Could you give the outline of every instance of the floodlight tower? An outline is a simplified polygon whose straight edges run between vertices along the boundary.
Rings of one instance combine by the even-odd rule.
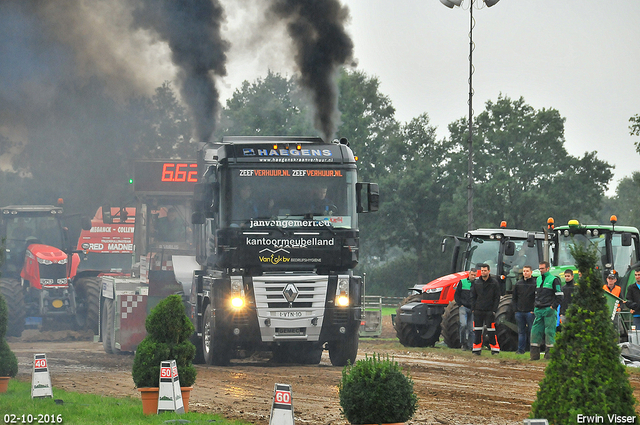
[[[468,230],[473,230],[474,226],[473,211],[473,153],[472,149],[473,127],[473,109],[472,105],[473,91],[472,79],[473,71],[472,53],[474,49],[474,45],[472,36],[472,32],[474,25],[473,13],[474,3],[481,1],[479,0],[469,0],[470,23],[469,40],[469,96],[468,100],[469,112],[469,116],[468,123],[469,127],[468,148],[468,179],[467,194],[468,198],[467,207],[468,219],[467,226]],[[464,0],[440,0],[442,4],[452,9],[454,6],[461,7]],[[496,4],[499,0],[482,0],[487,7],[491,7]]]

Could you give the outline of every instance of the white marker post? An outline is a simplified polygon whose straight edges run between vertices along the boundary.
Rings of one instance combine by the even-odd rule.
[[[170,361],[162,361],[160,369],[159,397],[158,402],[158,408],[157,413],[165,411],[174,411],[180,414],[185,413],[181,392],[177,367],[175,359]]]
[[[269,425],[294,425],[294,416],[292,398],[291,386],[286,384],[280,384],[276,383],[274,389],[274,395]]]
[[[31,396],[32,398],[43,397],[53,397],[52,390],[51,381],[46,358],[46,354],[34,354],[34,363],[32,377],[32,383]]]

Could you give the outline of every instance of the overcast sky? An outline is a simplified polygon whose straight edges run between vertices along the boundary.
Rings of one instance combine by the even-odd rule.
[[[476,115],[483,111],[486,100],[496,100],[500,93],[513,99],[521,97],[535,109],[556,108],[565,119],[566,148],[572,156],[581,156],[587,151],[597,151],[600,158],[615,166],[615,179],[607,194],[612,195],[619,179],[640,170],[640,160],[633,143],[640,138],[629,135],[628,119],[640,110],[640,1],[610,0],[606,1],[502,0],[491,8],[474,9],[475,27],[473,31],[474,49],[474,108]],[[468,114],[468,98],[469,0],[464,0],[463,8],[448,9],[437,0],[341,0],[350,9],[351,21],[347,28],[353,39],[359,69],[379,79],[381,92],[391,98],[400,121],[406,122],[424,112],[428,113],[441,138],[448,135],[447,124]],[[292,72],[274,56],[255,55],[253,60],[232,53],[222,94],[229,96],[244,78],[250,81],[265,75],[268,68],[285,73]],[[238,24],[238,15],[230,12],[230,28]]]

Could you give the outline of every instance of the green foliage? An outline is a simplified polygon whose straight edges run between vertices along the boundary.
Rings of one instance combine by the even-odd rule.
[[[146,319],[145,326],[148,334],[154,341],[172,344],[177,344],[187,340],[194,333],[194,326],[186,315],[184,305],[179,295],[171,295],[160,302],[149,314]]]
[[[413,382],[411,378],[403,374],[402,370],[396,361],[390,360],[388,356],[384,359],[375,355],[358,361],[353,365],[347,365],[342,372],[342,377],[339,387],[340,404],[342,408],[342,412],[348,421],[353,424],[393,423],[409,421],[417,409],[417,397],[413,391]]]
[[[636,114],[629,119],[630,124],[629,126],[630,134],[633,135],[639,135],[640,137],[640,114]],[[636,148],[640,153],[640,144],[636,143]]]
[[[18,371],[18,362],[16,356],[11,350],[5,338],[8,324],[8,307],[2,293],[0,293],[0,376],[7,377],[15,377]]]
[[[496,101],[487,101],[484,111],[477,116],[474,130],[473,149],[474,158],[475,204],[474,215],[476,227],[493,227],[505,219],[511,228],[537,229],[552,215],[558,223],[565,223],[579,211],[583,214],[593,216],[597,213],[606,188],[612,177],[611,165],[597,158],[596,152],[586,152],[582,158],[569,155],[565,148],[564,119],[556,109],[536,109],[525,103],[523,97],[515,100],[500,95]],[[450,171],[457,170],[458,183],[448,188],[459,191],[466,187],[468,124],[467,119],[460,119],[449,126],[452,141],[459,145],[452,157]],[[462,196],[458,198],[456,211],[466,212],[466,197]],[[579,193],[580,196],[566,197],[566,193]],[[543,208],[531,208],[531,205],[543,205]],[[561,198],[562,202],[551,202]]]
[[[611,198],[607,198],[603,205],[602,209],[599,216],[599,222],[607,223],[611,215],[615,214],[618,218],[618,223],[640,228],[640,172],[633,172],[631,176],[628,176],[621,179],[616,189],[616,194]]]
[[[195,329],[185,313],[184,305],[179,295],[170,295],[158,304],[151,312],[146,320],[147,335],[137,347],[132,370],[132,377],[137,388],[159,387],[160,361],[176,360],[180,382],[181,386],[192,386],[195,381],[197,372],[192,363],[196,353],[196,347],[188,340]]]
[[[277,73],[269,71],[265,79],[258,78],[255,83],[243,82],[241,88],[235,91],[222,112],[222,118],[219,132],[224,135],[248,136],[255,135],[276,136],[297,135],[311,136],[319,134],[313,127],[309,110],[306,100],[294,78],[286,78]]]
[[[567,320],[558,336],[537,395],[537,400],[533,403],[531,417],[548,419],[550,423],[558,425],[578,423],[577,415],[601,415],[615,414],[623,416],[636,416],[635,409],[636,402],[624,367],[620,361],[620,349],[617,343],[617,338],[602,291],[602,285],[595,267],[597,260],[597,250],[593,247],[584,247],[580,245],[572,245],[571,252],[582,275],[572,298],[572,303],[567,312]]]

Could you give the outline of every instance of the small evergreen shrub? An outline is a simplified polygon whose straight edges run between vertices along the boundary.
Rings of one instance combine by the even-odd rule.
[[[0,292],[0,376],[7,377],[15,377],[18,371],[18,362],[16,356],[11,350],[5,338],[8,324],[8,308],[5,300],[2,294]]]
[[[632,416],[637,421],[635,410],[636,403],[624,365],[620,361],[620,349],[617,343],[617,337],[603,293],[601,280],[596,267],[598,253],[596,248],[587,248],[580,245],[571,245],[571,252],[582,275],[572,296],[572,303],[567,312],[567,318],[551,352],[551,358],[532,407],[531,418],[547,419],[553,425],[578,424],[578,415],[601,417],[606,421],[609,415]]]
[[[184,307],[180,295],[171,295],[158,304],[150,313],[146,320],[145,325],[148,335],[141,341],[136,350],[132,371],[132,377],[137,388],[159,387],[160,361],[175,360],[178,370],[180,385],[184,387],[192,386],[195,381],[197,372],[192,363],[196,353],[196,347],[188,340],[194,330],[193,325],[186,316]]]
[[[396,361],[390,360],[388,356],[383,360],[375,355],[358,361],[353,365],[347,365],[342,372],[342,377],[339,387],[339,396],[343,414],[351,424],[372,424],[406,422],[412,417],[417,408],[417,397],[413,390],[413,382],[411,378],[403,374],[402,370]]]

